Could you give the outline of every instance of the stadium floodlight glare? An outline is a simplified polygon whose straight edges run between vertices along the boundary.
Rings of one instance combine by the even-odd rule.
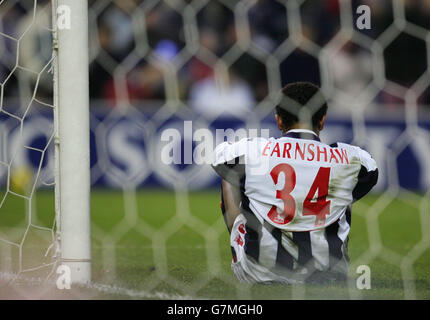
[[[89,143],[89,102],[88,79],[88,10],[86,1],[64,0],[54,1],[55,7],[66,6],[70,9],[70,28],[59,28],[56,24],[57,46],[58,59],[56,64],[58,80],[54,90],[58,88],[57,102],[58,100],[58,129],[57,133],[58,140],[59,170],[56,175],[59,194],[59,211],[60,215],[59,222],[61,250],[61,263],[71,267],[71,283],[85,283],[91,280],[90,247],[90,194]]]

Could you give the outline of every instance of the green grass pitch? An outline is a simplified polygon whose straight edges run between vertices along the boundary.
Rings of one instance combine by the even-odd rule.
[[[94,188],[91,199],[93,283],[108,284],[125,290],[119,292],[79,288],[66,293],[57,293],[59,297],[108,299],[155,298],[152,293],[214,299],[304,299],[402,299],[407,298],[430,299],[430,244],[426,244],[423,239],[429,227],[428,201],[425,197],[410,193],[369,195],[354,205],[353,210],[349,249],[352,264],[350,274],[352,287],[332,286],[328,287],[312,286],[256,285],[249,286],[238,284],[230,270],[231,257],[228,234],[224,226],[219,206],[219,192],[215,190],[190,192],[177,194],[171,191],[147,189],[131,192],[110,191]],[[9,194],[0,210],[0,237],[19,242],[29,221],[25,208],[32,205],[32,223],[37,226],[51,227],[53,219],[54,201],[52,191],[39,191],[31,204],[26,200]],[[23,247],[23,268],[31,268],[33,264],[43,262],[50,235],[49,231],[31,227],[28,232]],[[0,241],[0,259],[7,251],[12,261],[0,261],[0,272],[5,269],[17,270],[19,250]],[[354,287],[357,278],[356,267],[366,263],[371,269],[371,290],[359,290]],[[0,288],[0,298],[14,297],[14,293],[3,284]],[[209,276],[208,269],[219,272],[217,276]]]

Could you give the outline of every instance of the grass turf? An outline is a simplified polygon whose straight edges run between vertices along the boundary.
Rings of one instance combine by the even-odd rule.
[[[349,247],[351,261],[350,288],[336,285],[326,286],[241,285],[233,277],[230,270],[231,256],[228,235],[223,223],[219,207],[219,195],[216,190],[182,193],[160,190],[142,190],[135,192],[120,192],[94,189],[92,193],[91,201],[93,281],[129,290],[101,292],[93,289],[78,288],[72,294],[62,293],[56,297],[116,299],[120,298],[164,298],[155,293],[187,295],[196,298],[233,299],[349,299],[400,299],[407,298],[430,299],[430,245],[422,240],[428,226],[422,224],[427,219],[426,205],[427,199],[416,194],[403,194],[395,197],[388,194],[370,195],[354,205]],[[54,201],[52,191],[39,191],[31,204],[26,200],[9,194],[0,210],[0,238],[20,243],[31,218],[32,225],[51,228],[53,221]],[[47,259],[43,257],[51,239],[49,231],[32,227],[27,231],[23,247],[23,269],[31,268]],[[19,248],[0,241],[0,271],[5,268],[12,270],[19,268]],[[368,265],[371,270],[371,290],[357,290],[354,284],[357,278],[356,267],[362,264]],[[8,297],[11,293],[0,288],[0,297]],[[31,217],[26,208],[33,206]],[[13,257],[8,261],[4,261],[4,257]]]

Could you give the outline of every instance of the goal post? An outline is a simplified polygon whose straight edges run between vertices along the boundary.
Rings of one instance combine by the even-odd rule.
[[[54,89],[54,94],[57,105],[56,125],[58,129],[57,136],[57,154],[59,158],[56,178],[58,186],[57,190],[59,217],[58,221],[60,233],[61,257],[60,263],[71,268],[71,283],[85,283],[91,281],[90,213],[90,165],[89,142],[89,103],[88,54],[88,2],[83,0],[53,0],[55,39],[57,54],[56,72],[57,77]],[[70,18],[69,24],[61,25],[56,22],[60,14],[64,14],[66,19]]]

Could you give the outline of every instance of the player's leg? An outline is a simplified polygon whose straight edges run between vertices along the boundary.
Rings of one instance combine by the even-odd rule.
[[[258,258],[253,255],[249,255],[249,250],[250,238],[246,234],[251,230],[248,228],[251,223],[249,215],[239,214],[234,222],[230,236],[230,245],[232,249],[233,259],[231,266],[233,273],[240,282],[249,283],[271,284],[276,283],[290,284],[303,282],[303,276],[299,277],[295,277],[291,271],[286,270],[275,267],[277,255],[278,245],[271,235],[269,230],[262,225],[258,248],[266,252],[260,252],[260,257]],[[264,261],[258,260],[263,257]],[[250,245],[254,247],[255,243]]]
[[[230,244],[233,256],[232,267],[233,272],[239,281],[250,283],[272,283],[276,282],[285,283],[294,283],[298,280],[274,273],[265,266],[261,265],[257,262],[249,258],[245,252],[246,234],[247,230],[246,226],[248,222],[244,215],[240,213],[240,190],[223,179],[221,194],[221,207],[222,213],[230,234]],[[263,243],[264,250],[270,250],[276,252],[278,246],[273,239],[272,248],[270,243]],[[270,238],[270,232],[265,232],[265,236],[262,240]]]
[[[221,200],[221,209],[228,229],[230,233],[231,232],[234,222],[239,214],[240,212],[240,192],[238,188],[233,186],[228,182],[222,179]]]

